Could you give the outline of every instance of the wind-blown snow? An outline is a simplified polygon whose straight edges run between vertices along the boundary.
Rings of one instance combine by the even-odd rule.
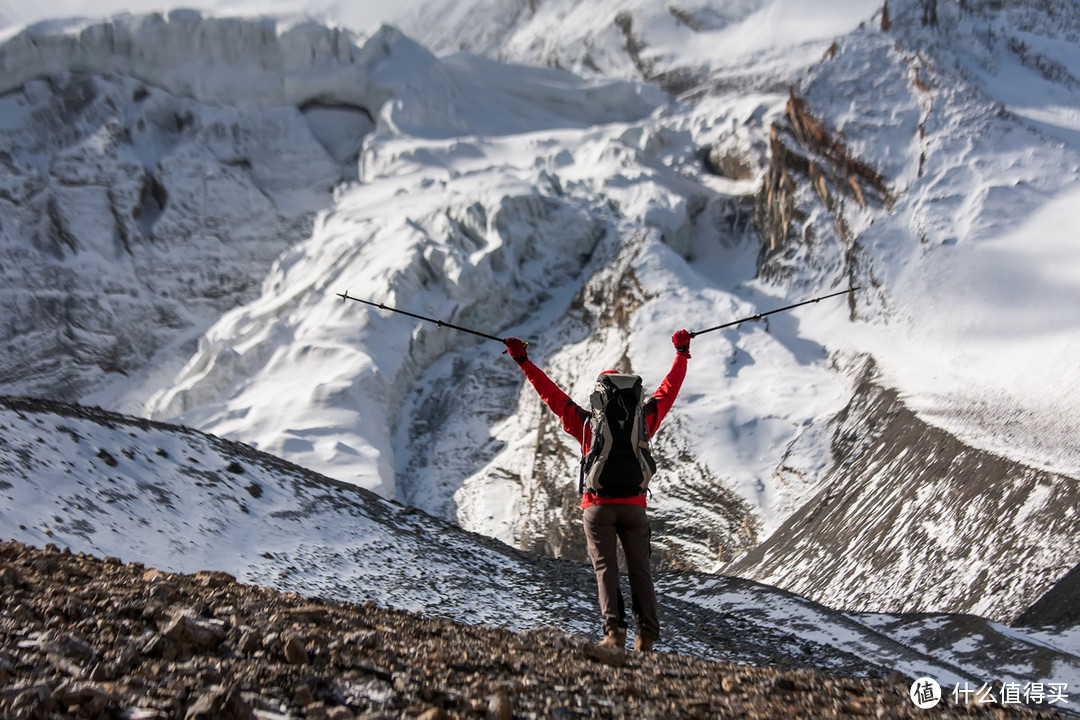
[[[1072,187],[1052,196],[1014,228],[992,228],[978,241],[929,251],[935,257],[918,271],[911,269],[891,285],[904,295],[902,316],[885,333],[872,334],[865,348],[883,360],[887,383],[904,388],[908,403],[924,417],[980,447],[1000,452],[1032,466],[1073,475],[1080,473],[1080,422],[1074,399],[1080,395],[1080,379],[1076,359],[1080,353],[1080,311],[1074,299],[1080,286],[1080,261],[1075,240],[1080,229],[1075,210],[1080,202],[1080,188]],[[892,338],[903,327],[906,342],[899,346]]]
[[[733,2],[680,5],[617,0],[588,4],[559,0],[530,4],[470,0],[426,7],[422,14],[406,5],[386,19],[439,54],[465,51],[518,62],[561,65],[581,74],[632,77],[678,65],[715,69],[752,62],[778,73],[786,73],[793,66],[818,60],[823,49],[836,37],[848,33],[881,8],[875,0],[840,0],[809,6],[796,0],[738,0]],[[628,34],[634,35],[634,51],[628,52]],[[487,23],[476,23],[477,15],[491,18]]]

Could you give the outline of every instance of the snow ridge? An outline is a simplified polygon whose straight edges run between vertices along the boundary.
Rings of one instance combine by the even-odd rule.
[[[312,21],[291,21],[267,17],[254,19],[206,17],[194,10],[173,10],[166,14],[124,15],[104,21],[75,20],[38,23],[25,29],[0,45],[1,92],[7,92],[42,76],[74,72],[121,75],[135,78],[173,94],[192,98],[204,103],[298,105],[316,99],[377,107],[385,97],[380,98],[370,82],[371,69],[383,59],[395,33],[385,30],[364,52],[351,32]]]

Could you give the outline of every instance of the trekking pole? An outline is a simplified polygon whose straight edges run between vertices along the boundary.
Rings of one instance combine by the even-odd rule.
[[[474,335],[504,344],[504,339],[491,335],[436,319],[398,309],[381,303],[377,303],[351,296],[346,292],[336,294],[344,300],[342,301],[351,300],[375,307],[381,309],[401,314],[421,320],[434,323],[440,327],[445,327]]]
[[[712,327],[702,330],[689,333],[692,338],[716,330],[733,326],[746,322],[759,320],[767,316],[796,308],[805,305],[819,302],[821,300],[848,294],[860,289],[860,287],[853,287],[846,290],[822,296],[751,316]]]

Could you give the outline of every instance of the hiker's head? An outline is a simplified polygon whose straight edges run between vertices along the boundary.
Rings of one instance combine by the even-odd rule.
[[[598,382],[604,375],[611,374],[618,374],[619,370],[609,369],[601,372],[597,377]]]

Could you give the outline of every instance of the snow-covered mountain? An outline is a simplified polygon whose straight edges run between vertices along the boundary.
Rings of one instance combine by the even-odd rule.
[[[495,334],[527,337],[532,357],[575,397],[584,398],[598,370],[617,366],[658,384],[671,360],[670,333],[700,329],[857,284],[860,292],[695,339],[690,375],[656,443],[663,466],[652,503],[659,566],[708,572],[733,571],[854,611],[967,611],[1010,622],[1080,562],[1074,489],[1080,472],[1077,347],[1075,206],[1080,155],[1079,11],[1036,4],[890,2],[888,10],[841,2],[809,20],[796,3],[478,2],[439,4],[368,35],[308,21],[211,17],[192,12],[46,23],[6,34],[0,47],[0,264],[4,279],[0,392],[98,404],[233,439],[519,548],[579,559],[575,449],[496,344],[336,298],[340,291]]]
[[[371,599],[380,605],[517,630],[557,627],[567,632],[595,635],[598,625],[590,601],[594,580],[587,565],[521,552],[355,486],[337,482],[241,444],[183,428],[98,410],[39,400],[0,398],[0,522],[9,536],[41,547],[48,543],[103,556],[130,558],[167,572],[226,571],[241,581],[312,596],[358,602]],[[1025,684],[1044,677],[1056,683],[1080,684],[1080,649],[1077,638],[1010,628],[969,616],[853,614],[840,612],[774,588],[739,578],[665,571],[657,576],[666,651],[759,666],[809,667],[848,677],[932,676],[942,684],[999,682]],[[1043,704],[1050,709],[1077,710],[1075,698],[1069,703]]]

